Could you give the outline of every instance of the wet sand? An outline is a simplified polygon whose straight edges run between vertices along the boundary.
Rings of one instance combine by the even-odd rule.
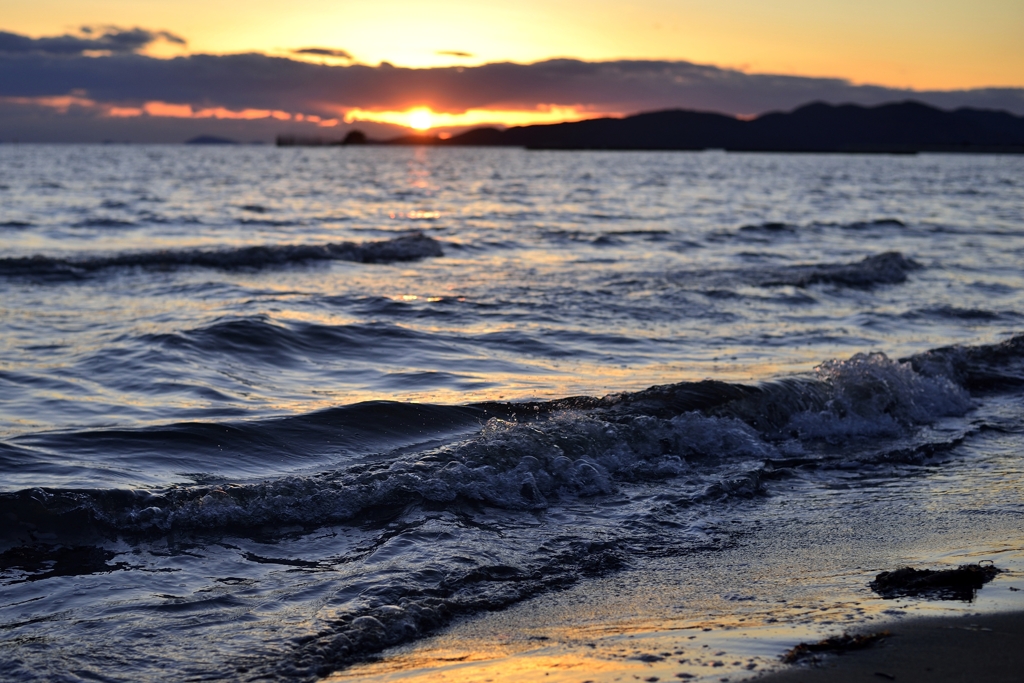
[[[744,595],[733,601],[739,583],[751,588],[753,566],[701,567],[700,558],[674,558],[675,572],[664,566],[659,572],[628,571],[482,617],[459,622],[432,637],[387,651],[381,659],[338,671],[329,677],[330,682],[425,683],[432,680],[471,683],[542,681],[546,683],[632,683],[642,681],[796,683],[820,681],[1021,681],[1024,661],[1016,645],[1024,640],[1024,586],[1020,551],[991,552],[985,559],[999,558],[1008,571],[987,584],[971,602],[918,599],[887,600],[865,589],[872,572],[863,572],[859,587],[820,573],[820,565],[797,579],[793,567],[759,576],[761,595]],[[839,655],[825,654],[792,666],[783,664],[780,657],[792,647],[843,633],[873,633],[886,630],[893,635],[867,649]],[[785,601],[769,598],[785,593]],[[726,599],[709,597],[716,591]]]
[[[457,622],[433,636],[385,652],[379,659],[333,673],[329,681],[500,683],[518,681],[618,683],[683,680],[693,683],[804,681],[999,681],[1024,679],[1011,659],[1024,631],[1024,553],[1017,515],[962,515],[966,502],[949,494],[932,496],[917,482],[895,478],[883,490],[831,488],[801,491],[801,511],[793,512],[783,495],[750,502],[753,524],[738,506],[735,517],[706,528],[708,539],[726,538],[706,551],[631,558],[631,568],[489,614]],[[936,568],[991,561],[1005,571],[981,589],[973,600],[884,599],[868,586],[879,572],[905,566]],[[779,656],[798,644],[844,633],[869,633],[887,629],[895,635],[867,651],[820,657],[820,667],[783,665]],[[951,466],[936,487],[960,474]]]
[[[898,681],[908,683],[957,683],[962,682],[1015,683],[1024,679],[1024,612],[915,619],[889,625],[890,636],[873,647],[839,655],[830,655],[755,679],[761,683],[838,683]]]
[[[782,665],[776,654],[787,637],[780,630],[764,627],[711,633],[698,629],[610,634],[596,640],[597,649],[550,642],[505,641],[504,647],[481,648],[482,642],[464,641],[461,647],[449,641],[434,648],[412,649],[388,660],[333,674],[329,680],[335,683],[353,680],[398,683],[445,681],[464,683],[495,683],[519,681],[543,681],[547,683],[617,682],[686,680],[692,683],[730,682],[767,683],[879,683],[890,680],[905,683],[1008,683],[1021,681],[1024,668],[1024,611],[954,616],[909,618],[852,630],[866,634],[888,629],[890,635],[870,648],[839,654],[823,654],[790,666]],[[746,649],[746,656],[736,659],[735,650]],[[697,636],[695,641],[688,640],[687,633]]]

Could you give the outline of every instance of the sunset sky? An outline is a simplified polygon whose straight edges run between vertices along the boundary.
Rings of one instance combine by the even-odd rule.
[[[141,118],[155,131],[156,119],[199,119],[249,128],[258,137],[285,124],[324,128],[365,121],[442,130],[489,123],[510,124],[563,120],[675,106],[747,114],[792,107],[813,99],[874,103],[906,98],[908,90],[929,92],[989,88],[972,99],[941,94],[919,98],[943,107],[970,104],[1024,111],[1024,18],[1021,0],[863,0],[857,3],[737,0],[519,0],[512,2],[377,0],[333,0],[217,2],[188,0],[6,0],[0,20],[0,71],[0,140],[5,126],[24,137],[45,129],[57,137],[70,112],[104,130],[139,128]],[[56,51],[51,43],[16,40],[114,35],[114,30],[141,28],[153,34],[129,49]],[[238,59],[241,53],[258,53],[265,61]],[[493,68],[510,61],[520,70]]]

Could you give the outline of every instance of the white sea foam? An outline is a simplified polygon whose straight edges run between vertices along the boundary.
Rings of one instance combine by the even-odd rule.
[[[941,417],[964,415],[973,405],[969,394],[946,376],[927,376],[916,372],[910,363],[891,360],[883,353],[856,354],[845,361],[833,360],[816,367],[817,377],[827,385],[829,392],[826,406],[821,410],[800,412],[792,417],[789,427],[799,433],[802,438],[843,439],[853,436],[893,436],[904,432],[909,426],[927,424]]]

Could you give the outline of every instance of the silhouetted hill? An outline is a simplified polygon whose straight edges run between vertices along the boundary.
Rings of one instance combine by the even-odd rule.
[[[503,130],[491,128],[475,129],[443,141],[418,136],[392,141],[399,144],[518,146],[534,149],[675,150],[723,149],[733,151],[857,152],[909,153],[924,151],[1024,152],[1024,118],[1000,111],[969,109],[946,111],[913,101],[869,107],[812,103],[787,113],[769,113],[748,121],[720,114],[682,110],[670,110],[640,114],[620,119],[606,118],[559,124],[516,127]]]

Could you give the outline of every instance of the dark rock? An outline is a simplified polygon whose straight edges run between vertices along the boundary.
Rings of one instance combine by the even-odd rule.
[[[350,130],[341,142],[342,145],[364,145],[368,143],[368,138],[364,132],[357,130]]]
[[[889,572],[881,572],[869,585],[877,593],[885,598],[908,597],[929,597],[935,599],[953,599],[971,601],[983,584],[992,580],[1001,570],[990,564],[984,565],[960,565],[957,569],[941,570],[921,570],[905,567]]]

